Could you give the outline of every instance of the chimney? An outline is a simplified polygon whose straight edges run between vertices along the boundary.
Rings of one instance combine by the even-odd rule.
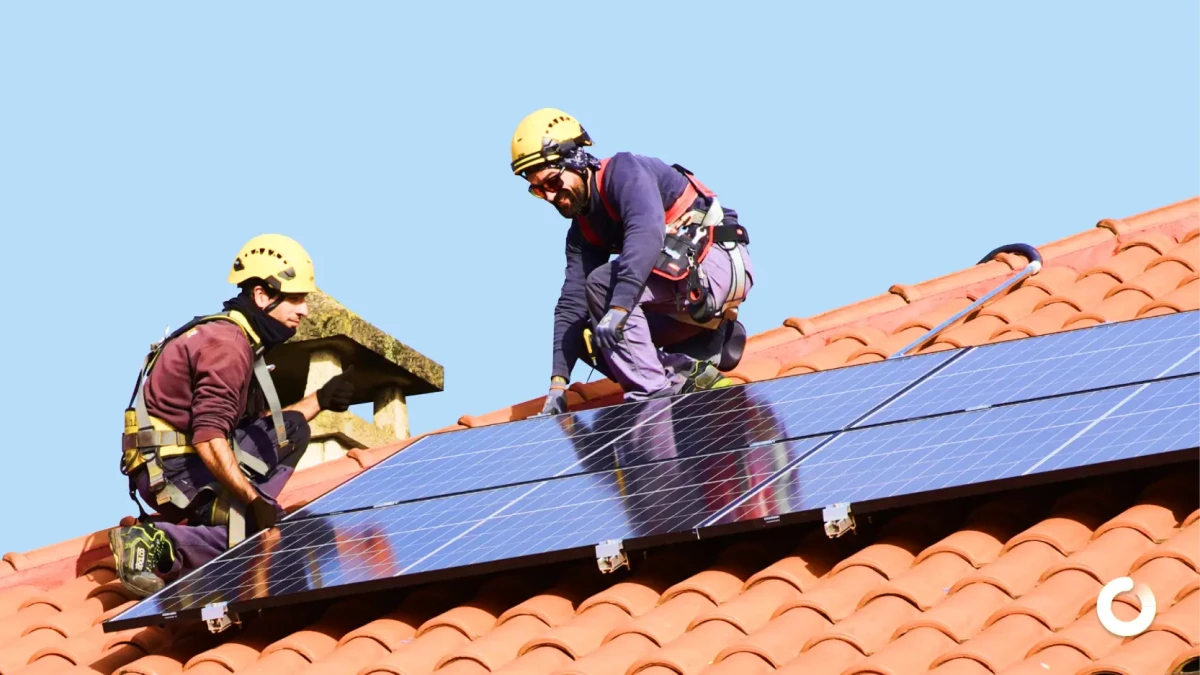
[[[323,410],[311,423],[312,434],[309,446],[297,465],[299,469],[342,457],[351,449],[375,447],[410,437],[407,397],[444,390],[443,367],[367,322],[326,294],[318,290],[308,295],[310,314],[303,320],[294,337],[268,354],[267,362],[275,367],[272,374],[282,405],[287,406],[310,394],[352,365],[356,368],[351,378],[356,390],[354,405],[370,402],[374,407],[373,419],[369,422],[350,410],[339,413]]]

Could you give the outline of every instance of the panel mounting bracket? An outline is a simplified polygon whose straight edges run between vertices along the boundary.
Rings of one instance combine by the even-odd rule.
[[[220,602],[204,606],[201,610],[201,618],[205,621],[210,632],[215,634],[220,633],[235,625],[241,625],[240,619],[237,614],[228,612],[227,608],[228,602]]]
[[[822,512],[825,532],[829,538],[837,538],[848,532],[853,531],[856,526],[850,503],[846,502],[842,502],[825,506]]]
[[[630,564],[627,556],[623,549],[623,540],[607,540],[596,545],[595,550],[598,567],[603,574],[611,573],[623,566],[630,570]]]

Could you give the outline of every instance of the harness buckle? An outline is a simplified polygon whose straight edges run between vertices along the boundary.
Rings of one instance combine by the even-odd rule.
[[[152,428],[148,429],[139,429],[136,433],[136,444],[139,449],[144,448],[156,447],[158,444],[158,437],[157,430]]]

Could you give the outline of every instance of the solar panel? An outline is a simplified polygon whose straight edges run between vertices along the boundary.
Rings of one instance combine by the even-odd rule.
[[[1025,473],[1054,471],[1122,459],[1140,458],[1153,453],[1171,449],[1196,447],[1200,442],[1200,383],[1196,377],[1184,377],[1163,382],[1148,383],[1137,387],[1131,399],[1086,430],[1079,438],[1026,469]]]
[[[542,417],[425,437],[291,515],[290,519],[384,505],[547,478],[585,463],[586,459],[631,432],[633,428],[666,412],[667,399],[601,408],[555,417]]]
[[[104,625],[108,631],[196,616],[207,605],[228,601],[233,612],[418,582],[498,564],[524,564],[570,556],[591,556],[598,542],[618,538],[629,550],[672,538],[707,536],[711,526],[806,514],[837,502],[878,504],[952,488],[1154,455],[1161,459],[1195,449],[1200,435],[1200,378],[1194,357],[1200,352],[1195,324],[1138,321],[1139,330],[1111,333],[1117,325],[1091,329],[1093,337],[1052,342],[1040,337],[1005,345],[1012,367],[981,348],[910,357],[713,391],[428,437],[364,473],[280,524],[278,531],[258,535]],[[922,417],[887,422],[887,416],[900,401]],[[1115,376],[1094,364],[1117,363]],[[1121,340],[1142,346],[1133,352]]]
[[[442,545],[522,495],[529,486],[516,486],[400,505],[279,523],[277,537],[254,536],[117,617],[122,622],[144,621],[125,625],[143,625],[158,614],[174,619],[174,614],[198,609],[205,605],[225,601],[243,601],[301,593],[399,573],[407,565],[426,556]]]
[[[864,424],[892,422],[948,412],[1146,381],[1168,376],[1200,372],[1200,312],[1187,312],[1104,325],[977,347],[868,418]]]
[[[779,493],[795,495],[795,511],[818,509],[837,502],[859,503],[994,481],[1061,469],[1194,449],[1200,441],[1200,376],[1192,376],[996,407],[844,432],[779,476]],[[708,524],[734,522],[732,517],[713,518]]]
[[[813,438],[632,467],[621,471],[608,471],[543,482],[510,509],[486,521],[481,527],[459,536],[433,559],[417,565],[415,571],[454,567],[574,549],[587,556],[599,541],[622,539],[627,549],[639,539],[687,533],[688,538],[699,524],[777,472],[789,462],[815,447],[824,437]],[[738,512],[742,519],[767,517],[773,514],[752,502]]]
[[[479,563],[495,563],[543,554],[562,554],[576,548],[579,555],[592,555],[597,542],[613,538],[630,540],[690,531],[695,525],[821,442],[820,436],[801,441],[665,461],[502,488],[280,523],[276,539],[256,536],[105,624],[108,631],[192,616],[206,605],[228,601],[230,611],[246,611],[283,596],[293,602],[396,584],[398,577],[413,582],[437,571]],[[766,516],[750,507],[746,513],[756,517]]]
[[[826,371],[674,397],[435,435],[425,438],[365,472],[292,515],[292,519],[388,505],[437,496],[601,470],[611,467],[611,458],[620,445],[635,445],[640,451],[629,464],[680,456],[693,456],[838,430],[892,395],[953,358],[947,352]]]

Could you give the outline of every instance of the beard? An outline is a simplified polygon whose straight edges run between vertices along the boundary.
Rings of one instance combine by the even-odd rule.
[[[576,217],[582,214],[587,206],[585,184],[581,183],[569,190],[564,190],[556,199],[554,205],[556,209],[564,218],[571,219]]]

